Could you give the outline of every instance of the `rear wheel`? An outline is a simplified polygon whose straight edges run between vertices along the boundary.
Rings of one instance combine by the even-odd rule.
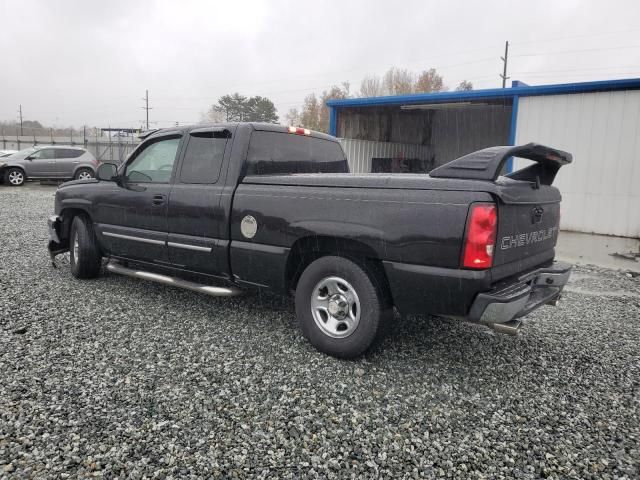
[[[329,256],[320,258],[309,265],[302,274],[296,288],[295,300],[297,320],[304,335],[320,351],[339,358],[351,358],[359,356],[370,347],[391,309],[379,285],[374,273],[350,260],[342,257]]]
[[[26,179],[26,176],[23,170],[19,168],[9,168],[5,173],[5,183],[11,186],[23,186]]]
[[[86,180],[94,178],[94,175],[91,169],[87,168],[81,168],[76,172],[75,177],[76,180]]]
[[[98,276],[101,266],[101,256],[91,222],[85,216],[76,216],[73,220],[70,235],[70,263],[73,276],[80,279],[89,279]]]

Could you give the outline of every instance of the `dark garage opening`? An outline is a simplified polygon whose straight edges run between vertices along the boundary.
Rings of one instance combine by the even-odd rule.
[[[491,146],[508,144],[511,125],[512,102],[511,98],[462,102],[352,107],[340,108],[337,120],[337,136],[341,138],[353,173],[388,172],[427,173],[434,168],[473,151]]]

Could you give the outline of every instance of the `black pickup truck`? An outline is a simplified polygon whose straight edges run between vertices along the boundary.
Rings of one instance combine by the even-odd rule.
[[[148,135],[122,166],[102,164],[97,179],[67,182],[58,188],[55,200],[55,216],[49,217],[50,256],[70,251],[71,272],[78,278],[97,277],[106,258],[106,270],[218,296],[236,295],[249,288],[265,288],[295,296],[296,315],[302,332],[319,350],[341,358],[361,355],[371,344],[383,323],[391,321],[394,306],[402,314],[430,313],[485,324],[503,333],[517,333],[521,317],[543,304],[556,304],[572,266],[554,261],[554,248],[558,234],[560,193],[551,185],[559,168],[572,160],[571,154],[536,144],[512,147],[493,147],[467,155],[424,174],[350,174],[343,149],[335,138],[301,128],[265,124],[231,123],[160,130]],[[533,161],[525,168],[507,175],[499,175],[510,157],[521,157]]]

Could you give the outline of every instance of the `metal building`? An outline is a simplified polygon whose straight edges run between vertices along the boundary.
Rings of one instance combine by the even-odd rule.
[[[353,172],[404,172],[425,173],[438,166],[469,152],[494,145],[511,145],[536,142],[573,152],[575,163],[561,170],[554,184],[561,189],[563,196],[561,228],[572,231],[638,238],[640,234],[640,79],[618,80],[535,86],[514,81],[512,88],[334,100],[327,102],[330,109],[330,133],[340,138]],[[527,161],[515,158],[514,165],[507,165],[508,170],[520,168]]]

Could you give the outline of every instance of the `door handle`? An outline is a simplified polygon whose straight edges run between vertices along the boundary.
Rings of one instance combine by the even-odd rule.
[[[153,196],[152,204],[155,205],[160,205],[164,204],[166,197],[167,196],[163,195],[158,194]]]

